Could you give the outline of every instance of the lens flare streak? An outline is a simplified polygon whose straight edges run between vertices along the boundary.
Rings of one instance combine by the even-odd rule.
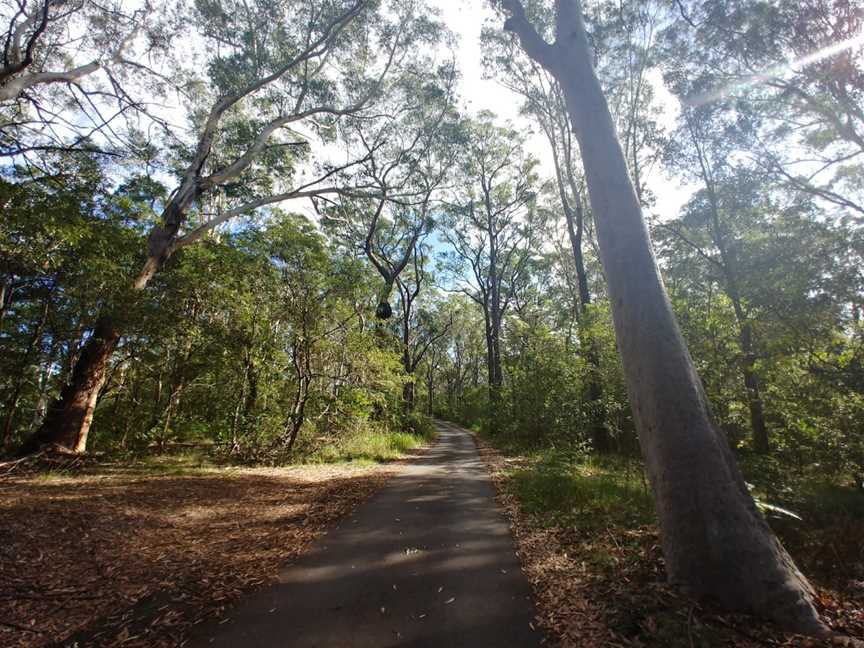
[[[765,71],[746,77],[712,92],[692,96],[685,101],[686,105],[695,107],[720,100],[759,84],[775,79],[779,79],[803,67],[864,44],[864,32],[856,36],[833,44],[798,59],[770,68]]]

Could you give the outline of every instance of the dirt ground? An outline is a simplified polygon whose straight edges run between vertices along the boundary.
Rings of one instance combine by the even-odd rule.
[[[385,467],[311,466],[280,469],[216,469],[178,475],[154,475],[132,469],[88,469],[86,474],[13,474],[0,479],[0,646],[180,646],[192,626],[216,615],[243,594],[275,578],[278,569],[304,551],[335,520],[351,510],[381,486],[393,470]]]
[[[712,648],[728,647],[745,648],[788,646],[802,647],[827,646],[860,646],[864,635],[864,589],[854,591],[817,580],[817,604],[824,620],[845,636],[822,642],[783,633],[750,617],[731,615],[695,604],[667,585],[656,526],[648,525],[629,528],[607,528],[589,534],[582,529],[543,524],[523,510],[508,483],[508,472],[520,466],[520,457],[507,457],[478,437],[481,454],[493,476],[500,504],[504,508],[518,546],[517,553],[534,592],[538,623],[552,644],[567,648],[593,647]]]

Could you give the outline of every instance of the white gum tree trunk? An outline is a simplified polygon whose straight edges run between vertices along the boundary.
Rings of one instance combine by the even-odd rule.
[[[704,391],[676,321],[659,272],[648,233],[605,97],[592,65],[592,57],[578,0],[556,0],[556,43],[543,41],[527,18],[520,0],[501,0],[510,15],[504,28],[516,33],[525,52],[553,74],[565,91],[567,106],[581,152],[613,314],[615,330],[633,413],[656,504],[669,579],[697,598],[710,600],[728,609],[753,613],[773,620],[790,630],[818,635],[829,632],[813,607],[812,589],[765,522],[748,491],[725,436],[714,423]]]

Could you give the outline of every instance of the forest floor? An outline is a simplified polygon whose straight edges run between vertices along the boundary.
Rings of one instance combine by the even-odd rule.
[[[499,502],[509,518],[523,568],[534,590],[538,624],[551,642],[566,647],[601,646],[629,646],[667,648],[689,648],[789,646],[822,646],[821,642],[782,633],[749,617],[725,614],[691,602],[666,584],[659,539],[647,486],[637,466],[586,464],[554,452],[537,455],[478,439],[483,458],[493,475]],[[799,520],[771,521],[785,545],[817,589],[817,603],[824,619],[838,632],[864,640],[864,493],[845,493],[816,501]],[[851,641],[837,639],[824,645],[852,645]]]
[[[305,551],[333,522],[350,511],[380,487],[394,471],[391,465],[318,465],[268,469],[161,467],[89,463],[64,471],[38,472],[16,471],[0,479],[0,646],[180,646],[192,626],[218,615],[242,595],[275,578],[279,568]]]

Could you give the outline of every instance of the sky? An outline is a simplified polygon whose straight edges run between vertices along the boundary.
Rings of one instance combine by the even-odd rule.
[[[508,120],[518,127],[528,129],[532,127],[531,121],[519,115],[519,99],[510,91],[492,79],[484,79],[481,61],[480,34],[485,21],[496,21],[495,13],[480,0],[428,0],[429,4],[438,9],[445,24],[458,35],[459,41],[457,54],[462,75],[460,93],[467,109],[474,114],[484,110],[492,111],[504,120]],[[683,205],[692,193],[692,189],[683,186],[676,180],[668,177],[658,166],[647,175],[646,182],[658,200],[652,210],[660,219],[670,219],[676,216]],[[655,88],[655,94],[665,113],[661,125],[668,129],[673,126],[678,113],[677,102],[663,85],[658,74],[652,74],[650,78]],[[549,177],[555,175],[549,146],[540,134],[535,134],[528,142],[529,151],[540,160],[543,173]]]

